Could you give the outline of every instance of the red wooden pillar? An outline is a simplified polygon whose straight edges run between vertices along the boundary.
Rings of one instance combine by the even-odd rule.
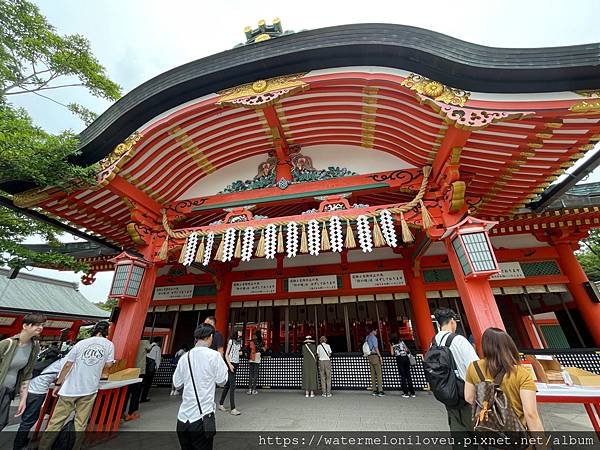
[[[600,347],[600,304],[591,301],[583,285],[588,279],[573,252],[573,248],[578,246],[575,243],[560,241],[555,243],[555,248],[559,256],[558,262],[562,271],[569,279],[568,286],[577,307],[587,326],[588,330],[594,341],[595,347]]]
[[[467,317],[468,322],[478,348],[480,350],[481,337],[484,331],[490,327],[505,329],[500,313],[487,276],[483,276],[466,279],[461,266],[450,239],[444,239],[451,267],[455,280]]]
[[[148,309],[153,295],[156,278],[157,270],[156,264],[152,264],[146,267],[140,290],[136,300],[121,299],[119,303],[120,310],[119,317],[113,332],[112,339],[115,349],[115,359],[127,359],[127,367],[134,367],[136,356],[143,330]],[[153,261],[154,249],[152,245],[147,246],[142,254],[146,261]]]
[[[538,333],[536,329],[530,316],[521,316],[521,322],[528,336],[528,338],[531,344],[533,349],[543,349],[544,347],[542,343],[540,342],[540,338]]]
[[[221,332],[225,339],[228,335],[228,326],[231,297],[231,291],[232,281],[230,275],[224,275],[220,280],[219,284],[217,287],[215,316],[216,330]]]
[[[81,326],[82,322],[81,320],[77,320],[73,322],[68,334],[67,335],[67,340],[74,341],[75,341],[78,335],[79,330]]]
[[[413,315],[413,323],[416,327],[419,345],[422,351],[427,350],[435,334],[435,332],[431,318],[431,312],[426,294],[426,290],[422,276],[420,272],[415,276],[412,269],[405,271],[405,275],[410,292],[410,302]]]

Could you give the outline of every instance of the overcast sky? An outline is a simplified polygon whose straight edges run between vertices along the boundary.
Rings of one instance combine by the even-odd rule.
[[[600,42],[600,27],[596,24],[600,13],[600,0],[561,1],[557,0],[507,0],[491,2],[475,1],[435,1],[423,2],[330,0],[277,1],[119,0],[86,1],[78,0],[36,0],[42,12],[61,34],[81,34],[90,41],[92,50],[107,70],[108,75],[122,86],[124,94],[149,79],[179,65],[228,49],[245,40],[243,30],[246,25],[255,27],[260,18],[270,23],[275,16],[281,18],[284,29],[297,31],[344,24],[373,22],[405,24],[434,30],[463,40],[494,47],[535,47],[560,46]],[[35,96],[19,98],[15,103],[27,108],[37,124],[52,132],[68,129],[81,132],[83,123],[59,106]],[[83,89],[74,88],[60,92],[49,94],[62,103],[76,101],[101,114],[111,104],[87,95]],[[92,301],[103,301],[107,295],[112,274],[99,274],[95,285],[80,288],[84,295]],[[81,275],[36,269],[37,273],[78,281]],[[589,180],[600,181],[600,174],[597,170]]]

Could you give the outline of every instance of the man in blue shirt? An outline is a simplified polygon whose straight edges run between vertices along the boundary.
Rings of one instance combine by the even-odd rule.
[[[384,396],[382,380],[382,358],[378,347],[377,330],[375,327],[366,338],[366,340],[369,346],[370,353],[368,357],[370,365],[371,377],[372,383],[371,383],[373,392],[372,393],[373,396],[383,397]]]

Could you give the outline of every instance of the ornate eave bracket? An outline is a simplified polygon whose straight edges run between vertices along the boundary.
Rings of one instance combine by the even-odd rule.
[[[505,111],[487,110],[464,107],[446,104],[429,98],[422,95],[417,94],[420,102],[429,106],[443,117],[446,123],[450,124],[460,129],[471,130],[475,130],[484,128],[493,123],[509,120],[520,120],[536,116],[534,111]]]
[[[142,139],[143,135],[136,131],[122,142],[123,143],[118,144],[110,154],[99,162],[100,170],[97,176],[98,185],[105,185],[119,172],[122,166],[134,156],[136,144]]]
[[[470,92],[447,86],[439,82],[427,78],[417,74],[412,73],[402,81],[401,85],[408,88],[412,91],[416,92],[419,96],[424,96],[435,101],[450,105],[463,106],[469,98]]]
[[[224,106],[242,107],[254,109],[262,108],[273,104],[279,100],[309,88],[309,84],[301,80],[304,73],[276,77],[265,80],[258,80],[254,82],[245,84],[218,92],[219,98],[215,105]]]

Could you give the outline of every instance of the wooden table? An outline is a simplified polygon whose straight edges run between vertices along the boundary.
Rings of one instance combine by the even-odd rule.
[[[560,385],[535,383],[538,389],[537,396],[537,401],[541,403],[577,403],[583,405],[589,417],[593,427],[600,440],[600,388],[584,388],[586,387]]]
[[[119,381],[101,381],[86,431],[93,434],[89,435],[86,441],[88,445],[99,441],[103,441],[115,435],[119,428],[120,423],[128,386],[133,384],[142,382],[141,378]],[[56,404],[57,398],[52,396],[52,385],[42,406],[39,417],[34,429],[33,439],[35,440],[44,423],[44,418],[47,413],[49,415],[48,422],[52,416]]]

